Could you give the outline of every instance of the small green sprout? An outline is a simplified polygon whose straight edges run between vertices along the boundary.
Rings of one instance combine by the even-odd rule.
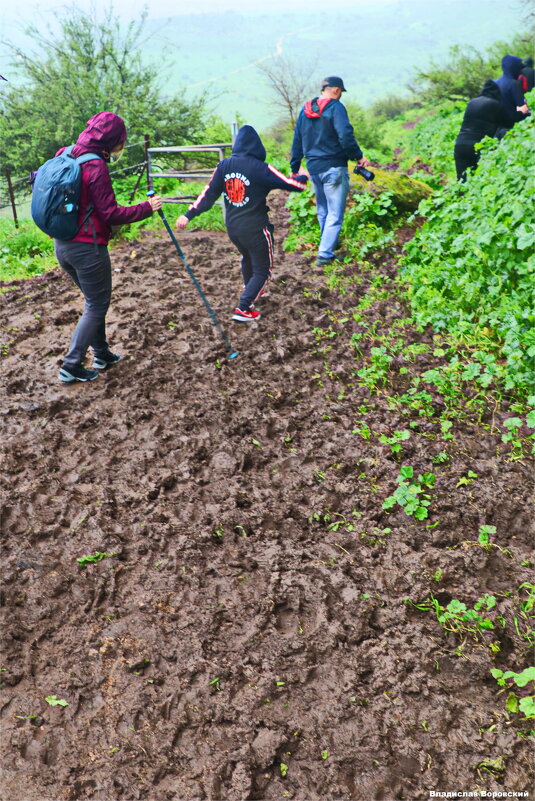
[[[281,775],[283,778],[286,777],[288,770],[288,766],[284,763],[280,763],[280,771]]]
[[[51,695],[44,699],[49,705],[54,707],[59,706],[65,707],[69,705],[69,703],[63,699],[58,699],[56,695]]]
[[[490,540],[490,535],[495,535],[497,530],[495,526],[489,525],[481,525],[479,529],[479,533],[478,540],[479,544],[484,545],[488,545]]]
[[[81,565],[79,566],[84,569],[88,566],[86,565],[96,563],[106,558],[112,558],[118,554],[103,552],[95,551],[93,555],[83,555],[75,560]]]

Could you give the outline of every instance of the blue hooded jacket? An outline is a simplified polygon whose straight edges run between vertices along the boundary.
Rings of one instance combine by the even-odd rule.
[[[517,106],[524,106],[525,100],[521,86],[518,79],[523,66],[522,59],[509,55],[505,55],[502,60],[502,68],[503,74],[495,82],[500,89],[501,101],[508,123],[505,127],[512,128],[515,123],[524,119],[526,115],[516,110]]]
[[[304,156],[307,168],[312,176],[326,171],[332,167],[347,166],[349,159],[360,160],[363,154],[357,142],[344,105],[338,100],[319,97],[307,102],[299,114],[294,133],[290,164],[292,172],[297,174]]]
[[[190,220],[212,207],[219,196],[223,193],[226,213],[225,217],[227,229],[238,234],[242,230],[257,227],[261,230],[269,221],[266,200],[267,194],[274,189],[282,189],[288,191],[303,191],[307,178],[301,175],[298,179],[289,178],[269,164],[265,163],[266,151],[258,134],[254,128],[245,124],[239,130],[230,157],[221,161],[215,169],[210,181],[185,214]]]

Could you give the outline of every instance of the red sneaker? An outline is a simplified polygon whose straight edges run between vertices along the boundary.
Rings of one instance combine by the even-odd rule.
[[[239,307],[235,308],[232,316],[232,320],[247,322],[258,320],[261,316],[259,312],[252,309],[246,310],[241,310]]]

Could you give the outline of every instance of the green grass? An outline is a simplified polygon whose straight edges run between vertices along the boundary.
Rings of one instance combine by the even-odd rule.
[[[0,219],[0,240],[2,244],[0,248],[0,280],[5,281],[28,278],[43,273],[57,266],[53,248],[53,240],[40,231],[31,220],[21,220],[17,229],[13,221],[6,219]]]

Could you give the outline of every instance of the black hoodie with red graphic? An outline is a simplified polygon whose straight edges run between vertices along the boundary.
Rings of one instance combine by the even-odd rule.
[[[266,203],[267,194],[272,190],[301,191],[305,188],[306,176],[300,176],[296,179],[289,178],[269,164],[265,162],[266,152],[259,135],[253,127],[244,124],[239,130],[230,157],[221,161],[215,169],[210,181],[188,210],[185,215],[190,220],[211,208],[217,199],[223,194],[226,213],[226,225],[228,230],[238,233],[242,230],[257,227],[261,229],[268,223],[268,207]]]

